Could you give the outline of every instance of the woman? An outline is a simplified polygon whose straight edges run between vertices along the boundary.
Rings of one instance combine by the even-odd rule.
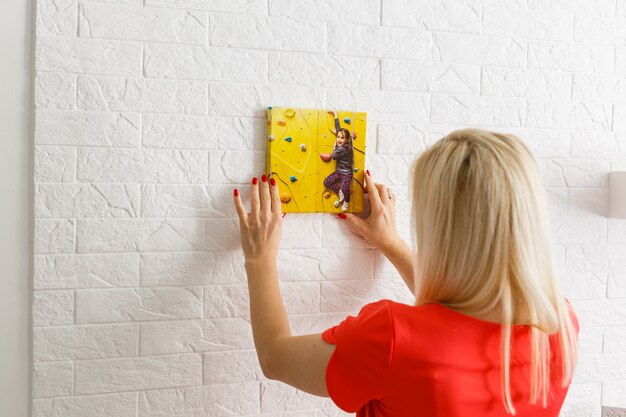
[[[252,182],[250,212],[246,213],[236,189],[234,200],[240,220],[242,243],[249,286],[254,340],[263,374],[315,395],[330,396],[339,407],[358,416],[503,416],[509,414],[524,416],[557,416],[569,387],[576,362],[578,324],[572,308],[562,296],[554,264],[546,206],[536,164],[528,148],[517,137],[473,128],[452,132],[421,154],[412,167],[412,221],[418,249],[414,253],[398,236],[395,221],[395,197],[386,186],[375,184],[367,170],[366,181],[372,212],[367,219],[341,213],[353,229],[391,260],[417,299],[414,307],[386,300],[365,305],[357,317],[352,316],[321,334],[292,336],[278,286],[275,263],[281,232],[280,201],[274,179]]]

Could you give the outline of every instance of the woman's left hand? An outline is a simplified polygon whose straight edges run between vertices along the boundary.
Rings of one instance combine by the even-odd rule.
[[[260,183],[255,176],[250,185],[250,211],[246,213],[241,197],[237,189],[234,190],[234,202],[239,219],[242,248],[247,262],[266,260],[274,261],[277,257],[282,231],[282,221],[281,202],[278,188],[274,179],[263,175]]]

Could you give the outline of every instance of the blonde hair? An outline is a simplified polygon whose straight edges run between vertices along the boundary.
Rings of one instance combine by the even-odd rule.
[[[452,132],[424,151],[414,163],[412,170],[412,225],[415,232],[417,255],[415,274],[416,305],[434,302],[471,314],[480,315],[494,310],[501,313],[501,394],[506,411],[515,414],[510,385],[511,335],[512,325],[523,324],[531,326],[531,355],[530,402],[534,404],[540,396],[546,408],[550,385],[550,334],[558,333],[561,357],[558,361],[562,385],[566,386],[571,380],[577,357],[577,338],[568,307],[562,295],[555,266],[547,208],[536,162],[527,146],[517,136],[478,129],[463,129]]]

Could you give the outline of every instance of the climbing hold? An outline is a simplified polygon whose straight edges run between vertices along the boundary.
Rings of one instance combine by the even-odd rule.
[[[320,156],[323,161],[328,162],[331,160],[332,156],[332,154],[330,153],[320,153]]]
[[[291,118],[295,116],[295,110],[291,108],[287,108],[289,109],[285,109],[284,113],[286,117]]]
[[[273,141],[275,137],[273,136],[275,135],[271,134],[268,136],[268,140],[271,141]]]
[[[344,118],[343,121],[347,124],[351,124],[351,119],[348,117]]]
[[[335,208],[338,208],[340,204],[339,200],[335,200],[333,204]]]
[[[291,176],[290,179],[291,183],[292,182],[298,181],[297,180],[296,176]]]
[[[282,120],[278,120],[277,123],[279,126],[285,126],[285,122]]]
[[[291,196],[289,193],[285,192],[280,194],[280,198],[282,203],[289,203],[291,200]]]
[[[300,144],[300,148],[302,151],[306,151],[306,144],[302,143],[304,144]]]
[[[287,137],[283,139],[288,142],[292,142],[292,138],[291,137]]]
[[[354,168],[353,171],[355,173],[359,171],[359,168]]]
[[[330,198],[331,194],[329,191],[326,191],[324,194],[324,198]]]

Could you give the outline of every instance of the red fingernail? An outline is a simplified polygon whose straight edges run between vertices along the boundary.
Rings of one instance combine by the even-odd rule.
[[[287,213],[285,212],[283,212],[282,215],[283,219]]]
[[[366,170],[367,175],[370,176],[371,176],[370,171],[368,170]]]
[[[338,216],[341,219],[346,219],[347,217],[345,213],[339,213]]]
[[[274,178],[270,178],[270,184],[273,186],[277,185],[276,184],[276,182]]]
[[[239,196],[239,194],[238,189],[234,189],[234,195],[235,197]]]
[[[252,184],[255,185],[259,182],[258,181],[257,177],[254,177],[252,180]]]
[[[262,182],[267,182],[267,177],[264,173],[262,176]]]

